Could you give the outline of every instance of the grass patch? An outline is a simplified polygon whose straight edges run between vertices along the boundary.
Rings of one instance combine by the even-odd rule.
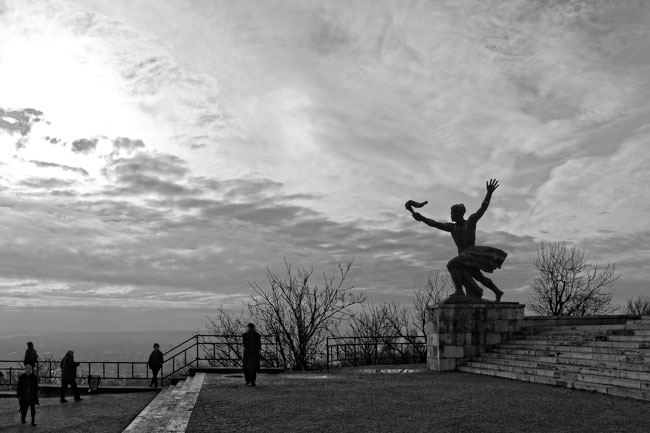
[[[458,372],[442,373],[423,371],[414,373],[372,374],[353,369],[344,369],[334,373],[291,373],[258,376],[258,387],[252,388],[244,385],[242,377],[207,376],[186,431],[194,433],[221,431],[262,432],[458,432],[607,432],[618,431],[647,433],[650,416],[650,403],[598,394]]]

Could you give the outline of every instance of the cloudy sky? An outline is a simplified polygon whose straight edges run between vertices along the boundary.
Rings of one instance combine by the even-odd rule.
[[[477,243],[499,247],[510,253],[505,265],[492,276],[509,301],[526,302],[535,251],[540,240],[563,240],[585,249],[592,262],[615,262],[622,274],[614,297],[617,303],[647,291],[650,274],[650,191],[650,4],[644,1],[450,1],[196,0],[0,0],[0,332],[51,330],[196,329],[218,305],[237,310],[251,292],[248,282],[264,283],[266,267],[281,273],[284,258],[296,267],[314,268],[316,275],[334,273],[338,262],[355,260],[348,282],[366,294],[369,302],[408,302],[414,286],[421,286],[431,270],[443,269],[456,250],[449,235],[415,222],[403,207],[406,200],[429,201],[422,214],[447,221],[450,205],[463,202],[471,212],[481,204],[487,179],[498,178],[501,184],[478,228]]]

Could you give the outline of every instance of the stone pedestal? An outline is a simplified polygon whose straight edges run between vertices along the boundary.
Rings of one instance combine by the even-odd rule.
[[[432,307],[427,307],[427,321],[426,325],[428,368],[437,371],[451,371],[468,359],[485,351],[489,346],[498,344],[522,329],[524,314],[524,304],[503,302],[498,303],[455,295]]]

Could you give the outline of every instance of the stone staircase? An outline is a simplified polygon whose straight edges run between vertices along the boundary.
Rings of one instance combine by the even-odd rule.
[[[599,316],[588,318],[540,318],[524,319],[523,329],[507,341],[491,348],[457,368],[461,371],[602,393],[641,400],[650,401],[650,316],[637,317],[623,316]]]
[[[122,433],[181,432],[185,432],[192,412],[205,378],[205,373],[196,373],[195,375],[168,387],[162,390],[150,403],[126,428]]]

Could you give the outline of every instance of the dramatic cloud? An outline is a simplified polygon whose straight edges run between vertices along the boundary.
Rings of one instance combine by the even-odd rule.
[[[131,152],[138,149],[142,149],[146,146],[143,141],[139,139],[133,140],[126,137],[117,137],[113,142],[113,146],[116,151],[125,150],[128,152]]]
[[[80,174],[84,176],[88,176],[88,172],[82,168],[78,167],[73,167],[65,165],[47,162],[41,161],[28,161],[38,167],[47,168],[57,168],[62,170],[76,173]]]
[[[510,253],[503,267],[492,276],[508,300],[525,302],[537,243],[543,239],[566,240],[584,249],[598,263],[615,262],[623,273],[614,300],[619,303],[641,292],[650,273],[647,247],[649,202],[650,81],[647,42],[650,35],[650,6],[644,1],[543,2],[459,0],[452,2],[364,0],[350,4],[315,0],[250,1],[202,0],[186,3],[145,0],[14,0],[6,2],[0,25],[0,127],[0,272],[7,281],[0,288],[9,305],[22,310],[73,305],[90,312],[113,307],[124,322],[142,323],[126,310],[156,311],[169,309],[195,321],[221,304],[236,309],[249,291],[247,281],[265,282],[265,267],[281,272],[285,258],[295,265],[331,273],[339,261],[355,260],[350,282],[367,294],[370,301],[408,302],[413,287],[424,284],[429,271],[442,270],[457,251],[450,236],[414,221],[403,207],[406,200],[430,201],[422,214],[449,221],[449,206],[462,201],[470,212],[479,207],[489,178],[502,182],[478,228],[477,243],[497,246]]]
[[[24,148],[26,139],[25,138],[30,132],[34,124],[40,121],[43,113],[37,110],[28,108],[20,110],[5,110],[0,107],[0,132],[5,131],[12,135],[17,134],[21,137],[14,143],[17,150]]]
[[[72,151],[76,153],[89,153],[95,150],[97,146],[98,141],[97,137],[92,139],[79,139],[72,142],[71,147]]]

